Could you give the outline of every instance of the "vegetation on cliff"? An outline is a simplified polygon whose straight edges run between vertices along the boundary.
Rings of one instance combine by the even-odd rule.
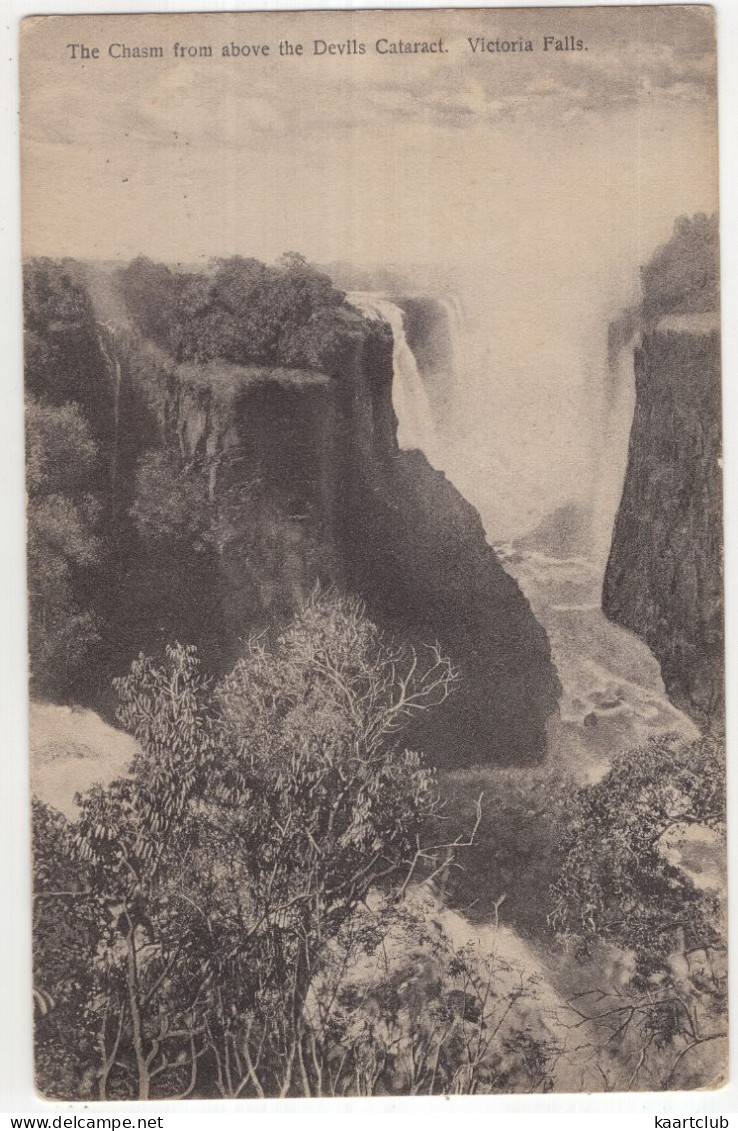
[[[110,709],[109,682],[141,647],[160,647],[175,635],[199,642],[212,660],[228,639],[229,610],[221,579],[224,548],[233,546],[237,529],[246,543],[239,570],[251,586],[236,632],[256,626],[267,587],[285,562],[316,559],[310,547],[323,536],[322,515],[306,524],[290,518],[315,504],[305,493],[305,441],[295,421],[318,413],[321,386],[317,369],[352,331],[358,318],[343,306],[343,294],[298,256],[286,256],[276,268],[235,257],[199,274],[176,273],[142,258],[112,273],[70,261],[33,260],[25,265],[27,432],[28,437],[32,688],[42,698],[83,702]],[[237,402],[247,389],[260,420],[261,451],[240,451],[206,450],[206,436],[192,434],[199,417],[212,418],[216,394]],[[302,594],[326,574],[307,565],[298,588]],[[294,607],[294,594],[277,609],[282,617]],[[225,380],[209,372],[212,366],[223,368]],[[234,652],[225,646],[225,665]]]
[[[500,770],[491,794],[470,805],[470,788],[453,797],[447,781],[408,742],[414,717],[433,714],[458,690],[459,674],[438,649],[415,650],[382,634],[357,601],[317,593],[270,644],[255,636],[234,669],[219,681],[206,676],[194,647],[170,646],[163,658],[140,656],[117,684],[119,720],[140,748],[126,777],[86,790],[71,821],[41,801],[34,804],[34,983],[38,1085],[46,1095],[69,1099],[537,1091],[555,1087],[676,1088],[714,1081],[702,1050],[725,1039],[725,944],[717,888],[725,816],[722,747],[712,739],[682,745],[666,737],[621,757],[600,783],[575,790],[554,767],[527,777]],[[468,922],[443,904],[498,892],[478,944]],[[539,958],[533,968],[522,939],[506,947],[500,914],[534,941]],[[541,968],[554,978],[558,994],[541,986]]]
[[[719,239],[718,220],[716,215],[697,214],[693,217],[683,216],[676,219],[672,238],[657,250],[641,271],[643,317],[649,321],[668,315],[708,313],[718,311],[720,303]]]
[[[139,650],[159,651],[174,638],[195,643],[209,668],[222,676],[236,660],[249,633],[283,625],[317,583],[362,597],[379,624],[413,643],[437,639],[464,671],[463,690],[440,713],[432,732],[416,737],[437,766],[457,760],[531,762],[544,757],[546,722],[556,706],[559,691],[545,633],[488,543],[477,513],[419,453],[398,450],[392,404],[392,337],[388,325],[354,310],[326,276],[294,254],[271,267],[240,256],[214,262],[204,271],[176,271],[141,257],[126,266],[105,269],[86,264],[37,260],[27,264],[28,390],[43,405],[69,405],[88,429],[97,460],[78,463],[78,491],[98,501],[95,552],[77,564],[69,607],[90,618],[89,640],[80,639],[80,662],[67,663],[58,647],[45,664],[32,665],[33,691],[42,698],[68,698],[111,714],[110,682]],[[33,656],[39,655],[42,635],[32,620]]]
[[[39,1087],[47,1094],[67,1098],[304,1095],[406,1091],[437,1092],[547,1087],[552,1049],[525,1026],[511,1027],[506,1016],[535,994],[526,980],[505,987],[501,963],[494,969],[454,945],[405,895],[446,867],[470,836],[438,842],[428,838],[427,825],[442,804],[436,775],[403,740],[409,720],[442,704],[458,679],[451,664],[433,648],[421,655],[382,636],[356,602],[329,596],[312,599],[269,649],[253,638],[235,669],[217,684],[205,677],[194,649],[173,645],[162,662],[141,656],[118,683],[119,719],[141,745],[128,777],[87,792],[74,823],[38,803],[35,815],[35,966]],[[407,975],[408,948],[422,954],[422,965]]]
[[[335,346],[344,294],[335,288],[329,277],[310,266],[302,256],[288,252],[275,267],[239,256],[216,261],[208,273],[174,272],[141,256],[119,271],[120,288],[131,318],[144,336],[152,339],[179,362],[203,362],[219,357],[235,363],[317,369],[324,365],[331,348]]]

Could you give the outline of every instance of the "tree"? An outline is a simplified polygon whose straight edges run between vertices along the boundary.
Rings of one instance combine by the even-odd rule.
[[[150,338],[163,348],[168,350],[170,343],[169,335],[178,297],[178,277],[164,264],[156,263],[144,256],[138,256],[124,267],[118,269],[115,276],[131,319],[144,335]]]
[[[221,1093],[289,1094],[294,1088],[305,1030],[304,1003],[327,948],[373,886],[396,884],[422,851],[421,827],[439,803],[433,776],[416,753],[401,749],[396,737],[414,713],[444,701],[456,678],[449,664],[432,649],[426,665],[409,649],[389,646],[354,601],[316,597],[270,648],[253,639],[244,658],[214,692],[219,754],[210,767],[189,836],[201,847],[184,896],[201,920],[196,962],[219,989],[199,1004]],[[161,762],[150,735],[159,733],[159,712],[151,711],[152,698],[130,683],[123,688],[125,720],[149,757]]]
[[[345,296],[326,275],[314,268],[298,253],[286,253],[275,266],[268,266],[254,259],[237,256],[215,260],[208,273],[175,273],[140,256],[118,274],[130,316],[143,334],[153,339],[178,361],[200,363],[219,358],[245,365],[287,366],[311,369],[322,369],[339,339],[341,324],[347,312],[341,310]]]
[[[671,238],[667,243],[658,248],[650,260],[641,270],[644,315],[651,320],[665,315],[719,311],[719,238],[717,216],[698,213],[691,217],[681,216],[677,218]]]
[[[232,859],[240,855],[247,866],[247,938],[237,953],[246,970],[258,969],[261,985],[247,995],[235,1051],[256,1094],[290,1094],[301,1061],[306,998],[329,946],[373,887],[400,885],[422,852],[422,827],[440,803],[434,776],[417,753],[404,749],[397,738],[413,715],[443,702],[456,680],[450,664],[433,649],[425,662],[409,648],[389,645],[362,613],[360,603],[321,597],[308,604],[270,651],[258,640],[217,691],[227,743],[213,781],[215,804],[205,817],[216,820],[208,839],[223,835]],[[221,1050],[224,1072],[230,1067],[226,1045]]]
[[[70,260],[60,262],[47,258],[35,258],[26,263],[23,269],[23,291],[25,339],[24,374],[26,392],[58,405],[74,400],[84,403],[86,414],[92,416],[95,404],[95,387],[101,360],[97,351],[95,317],[88,291],[80,277],[80,265]]]
[[[386,640],[355,601],[317,594],[270,646],[255,638],[232,673],[216,687],[202,674],[194,648],[172,646],[162,664],[141,656],[118,684],[120,720],[141,744],[129,777],[82,797],[80,817],[64,837],[66,858],[78,869],[80,887],[69,903],[92,918],[87,937],[94,961],[77,981],[90,986],[85,1023],[66,1039],[79,1050],[81,1080],[92,1026],[98,1034],[94,1073],[98,1095],[137,1096],[184,1094],[311,1094],[316,1087],[308,1006],[311,990],[354,917],[374,890],[391,907],[414,877],[430,876],[464,840],[442,845],[424,844],[423,827],[440,803],[434,775],[401,741],[402,730],[416,713],[442,703],[457,679],[451,665],[432,647],[425,656]]]
[[[96,1053],[94,1027],[91,1023],[90,1006],[95,997],[93,968],[90,959],[95,917],[91,907],[88,879],[74,849],[71,826],[61,813],[34,799],[32,813],[34,880],[33,907],[34,1023],[36,1077],[39,1087],[47,1094],[56,1096],[77,1095],[82,1087],[83,1065],[94,1061]]]
[[[641,1077],[660,1081],[660,1087],[693,1086],[687,1073],[690,1059],[701,1046],[725,1038],[726,981],[724,963],[726,949],[719,877],[698,884],[688,863],[695,844],[716,859],[721,852],[725,828],[724,748],[721,739],[711,735],[686,743],[668,734],[620,757],[601,781],[580,791],[572,805],[562,870],[553,887],[552,924],[561,936],[575,939],[579,955],[611,963],[614,952],[632,956],[632,969],[619,986],[597,986],[576,996],[574,1026],[592,1028],[595,1040],[621,1052],[628,1087],[634,1087]]]

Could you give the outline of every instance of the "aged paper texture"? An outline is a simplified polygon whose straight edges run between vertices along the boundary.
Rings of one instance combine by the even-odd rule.
[[[719,1087],[726,1073],[725,826],[719,291],[714,17],[707,6],[38,17],[22,25],[22,140],[36,1080],[44,1096],[70,1100],[666,1090]]]

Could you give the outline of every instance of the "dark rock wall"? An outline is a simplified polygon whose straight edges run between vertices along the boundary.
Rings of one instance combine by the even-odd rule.
[[[666,690],[673,702],[705,727],[721,723],[724,704],[722,581],[722,495],[720,409],[720,345],[718,331],[696,333],[678,329],[649,329],[635,355],[636,405],[630,438],[627,472],[604,581],[603,608],[609,618],[640,635],[660,662]]]
[[[64,398],[75,397],[93,423],[107,471],[94,486],[102,502],[104,555],[90,583],[89,596],[97,605],[105,636],[83,687],[70,688],[70,695],[110,713],[110,676],[122,673],[138,651],[157,652],[174,639],[197,644],[210,671],[229,669],[251,633],[277,628],[318,583],[362,596],[374,620],[419,647],[437,642],[462,671],[461,689],[408,738],[444,766],[491,762],[525,763],[545,756],[545,723],[556,707],[559,688],[546,637],[515,581],[507,575],[487,541],[477,513],[419,452],[399,452],[392,401],[392,339],[389,327],[343,306],[323,371],[244,366],[218,360],[177,364],[166,352],[122,323],[99,338],[87,327],[85,382],[78,397],[66,364]],[[142,467],[148,476],[142,512]]]
[[[546,722],[556,707],[561,688],[551,659],[548,639],[515,581],[504,570],[487,540],[478,514],[441,472],[434,470],[420,452],[400,452],[383,468],[368,468],[354,486],[356,503],[344,512],[345,555],[348,586],[363,597],[373,618],[420,648],[437,640],[461,670],[460,687],[440,709],[418,724],[412,739],[445,769],[481,763],[522,764],[542,760],[546,750]]]

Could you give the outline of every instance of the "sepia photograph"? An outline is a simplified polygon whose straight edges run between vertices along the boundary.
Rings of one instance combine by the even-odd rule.
[[[728,1083],[724,613],[719,220],[715,9],[705,5],[33,16],[21,22],[20,93],[28,618],[34,1061],[37,1093],[52,1102],[707,1092]]]

